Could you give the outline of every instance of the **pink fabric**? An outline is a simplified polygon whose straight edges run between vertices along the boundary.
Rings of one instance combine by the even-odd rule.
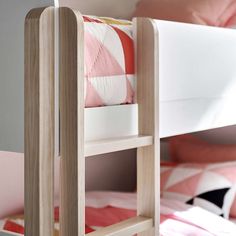
[[[171,158],[173,161],[186,163],[184,162],[207,163],[219,162],[232,161],[236,161],[236,145],[211,144],[192,135],[182,135],[170,138],[169,141]],[[236,170],[233,166],[232,168],[228,167],[227,170],[218,170],[223,174],[228,176],[228,178],[231,182],[236,184]],[[236,197],[229,213],[232,217],[236,217]]]
[[[236,225],[222,218],[212,214],[198,207],[192,207],[183,203],[173,200],[162,199],[160,211],[161,215],[160,234],[162,236],[184,236],[188,235],[195,236],[235,236],[236,229]],[[134,193],[99,192],[88,192],[86,195],[86,232],[92,232],[92,231],[121,221],[127,219],[136,215],[136,194]],[[7,230],[22,233],[24,230],[23,226],[24,222],[21,217],[13,217],[15,216],[0,221],[0,230],[3,228]],[[55,208],[55,219],[58,223],[59,215],[59,209]],[[58,230],[56,228],[54,232],[58,234]]]
[[[183,163],[173,167],[169,165],[165,166],[165,164],[161,164],[161,190],[163,198],[177,199],[183,202],[186,202],[201,194],[202,194],[216,190],[228,188],[231,189],[227,194],[227,202],[223,203],[226,204],[222,207],[223,211],[224,217],[228,218],[231,209],[231,215],[233,210],[235,206],[235,200],[236,172],[236,161],[234,162],[215,163],[213,164]],[[215,213],[218,212],[218,208],[216,209],[212,209],[210,204],[205,203],[201,206]]]
[[[184,135],[181,135],[173,137],[169,139],[170,152],[172,160],[178,162],[193,162],[204,163],[217,162],[232,161],[236,160],[236,145],[234,145],[212,144],[198,138],[198,137],[188,134]]]
[[[19,213],[23,211],[24,205],[24,154],[21,153],[7,152],[0,151],[0,219],[9,215]],[[59,200],[59,157],[56,162],[55,173],[55,204],[59,205],[58,204]]]
[[[162,199],[160,213],[161,213],[160,236],[184,236],[188,235],[195,236],[235,236],[236,229],[236,225],[224,219],[206,211],[198,207],[193,207],[180,202],[173,200]],[[127,218],[129,218],[135,215],[136,205],[136,194],[134,193],[97,192],[91,192],[86,194],[86,224],[95,229],[101,227],[116,223]]]
[[[137,8],[134,14],[136,16],[141,16],[155,18],[162,20],[167,20],[206,25],[225,27],[231,27],[236,25],[236,0],[151,0],[149,1],[145,0],[141,0],[137,6]]]
[[[117,60],[113,57],[109,51],[102,42],[101,42],[94,36],[90,33],[86,31],[85,38],[85,56],[86,71],[85,76],[88,77],[98,77],[107,76],[120,75],[124,73],[124,72]]]
[[[86,85],[85,102],[85,107],[94,107],[108,105],[113,105],[133,103],[134,93],[134,45],[132,37],[132,27],[131,22],[106,18],[84,17],[85,39],[85,81]]]

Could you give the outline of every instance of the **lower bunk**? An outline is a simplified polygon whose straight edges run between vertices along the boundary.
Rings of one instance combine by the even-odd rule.
[[[161,213],[160,234],[162,236],[171,236],[175,235],[184,236],[188,235],[197,236],[231,236],[235,235],[236,229],[235,218],[227,220],[200,207],[190,205],[177,200],[162,198],[161,200],[160,215]],[[120,222],[136,216],[136,193],[107,192],[103,191],[104,192],[86,192],[86,217],[85,224],[86,234],[93,236],[91,233],[97,230]],[[16,215],[14,216],[10,216],[0,221],[0,228],[6,232],[13,232],[20,235],[24,234],[24,215]],[[54,236],[59,235],[59,208],[55,207],[54,213],[55,221],[55,225]]]

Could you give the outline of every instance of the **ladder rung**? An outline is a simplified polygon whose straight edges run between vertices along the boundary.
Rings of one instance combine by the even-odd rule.
[[[137,216],[138,217],[131,218],[127,220],[121,222],[107,227],[101,229],[88,234],[86,235],[91,236],[131,236],[138,233],[145,231],[152,228],[153,226],[153,220],[154,219],[145,217]]]
[[[105,139],[103,140],[89,141],[85,143],[85,157],[90,156],[102,154],[119,151],[136,148],[141,147],[148,146],[153,144],[153,137],[151,136],[140,136],[136,135],[138,136],[131,136],[119,138]]]

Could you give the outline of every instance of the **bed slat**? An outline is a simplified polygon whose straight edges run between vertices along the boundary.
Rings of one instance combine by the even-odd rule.
[[[137,217],[131,218],[127,220],[121,222],[101,229],[86,235],[90,236],[131,236],[138,233],[152,228],[153,226],[153,220],[150,218],[138,216]]]

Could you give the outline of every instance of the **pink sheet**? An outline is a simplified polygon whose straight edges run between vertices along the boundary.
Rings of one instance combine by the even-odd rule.
[[[195,207],[173,200],[162,199],[160,211],[161,215],[160,234],[162,236],[214,236],[236,236],[236,225],[233,223],[198,207]],[[86,206],[90,209],[86,212],[89,213],[89,222],[87,222],[90,227],[95,229],[123,220],[125,215],[130,217],[135,215],[136,197],[136,193],[125,193],[103,192],[91,192],[86,194]],[[99,218],[104,220],[102,222],[97,220]],[[123,211],[125,207],[126,211]],[[95,221],[97,225],[94,225]],[[110,209],[108,210],[108,205]]]
[[[161,235],[165,236],[169,236],[173,235],[178,236],[186,235],[197,236],[213,235],[218,236],[231,236],[236,235],[236,225],[233,223],[223,218],[213,214],[203,209],[198,207],[194,207],[180,202],[172,200],[162,199],[161,202],[161,223],[160,227]]]
[[[162,199],[160,210],[161,215],[160,236],[236,236],[236,224],[217,216],[198,207],[194,207],[174,200],[170,200]],[[97,192],[91,192],[86,194],[86,233],[88,233],[98,229],[104,227],[117,223],[123,220],[136,216],[136,194],[134,193]],[[13,216],[0,221],[0,230],[2,229],[23,234],[24,232],[24,223],[23,216]],[[59,226],[58,222],[59,218],[59,209],[55,207],[55,220],[57,223],[55,226],[55,235],[58,235]]]

